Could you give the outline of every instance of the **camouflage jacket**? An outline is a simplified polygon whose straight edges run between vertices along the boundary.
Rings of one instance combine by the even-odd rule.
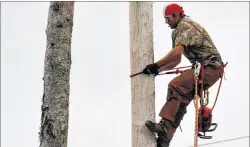
[[[221,57],[217,49],[212,40],[205,29],[200,25],[189,18],[184,17],[179,23],[175,29],[173,30],[172,35],[173,48],[177,45],[181,44],[184,45],[184,55],[191,63],[195,63],[195,61],[199,61],[201,62],[206,59],[208,58],[212,58],[219,62],[222,62]]]

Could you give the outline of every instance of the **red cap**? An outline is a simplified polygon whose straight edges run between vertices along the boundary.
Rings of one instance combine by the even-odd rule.
[[[180,6],[177,4],[171,4],[167,5],[164,9],[164,17],[168,16],[166,15],[171,15],[177,13],[182,13],[184,16],[184,11],[181,6]]]

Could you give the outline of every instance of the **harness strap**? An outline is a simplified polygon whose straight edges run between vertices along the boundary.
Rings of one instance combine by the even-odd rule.
[[[200,104],[203,108],[204,106],[204,102],[203,91],[204,77],[204,64],[202,64],[201,67],[201,84],[200,97],[201,95]]]

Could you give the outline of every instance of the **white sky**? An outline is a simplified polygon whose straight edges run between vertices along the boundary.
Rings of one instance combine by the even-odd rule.
[[[114,147],[131,147],[131,108],[130,83],[129,15],[128,2],[76,2],[75,7],[74,28],[72,40],[72,56],[70,106],[70,113],[68,147],[97,147],[101,146]],[[43,76],[44,58],[46,46],[46,37],[45,30],[47,26],[48,8],[49,2],[2,2],[1,7],[1,80],[2,84],[1,103],[2,120],[1,139],[1,146],[8,147],[24,146],[29,147],[39,146],[38,137],[41,113],[41,101],[43,90]],[[249,13],[249,3],[243,2],[180,2],[187,15],[204,26],[212,38],[223,58],[228,64],[225,75],[227,80],[223,82],[218,101],[213,113],[213,120],[219,124],[217,131],[208,134],[213,136],[212,140],[198,140],[201,144],[249,135],[249,130]],[[170,28],[164,22],[162,11],[167,2],[154,2],[154,38],[155,60],[159,59],[169,52],[172,45]],[[194,120],[194,107],[192,102],[188,108],[188,112],[181,124],[183,132],[178,129],[172,142],[171,146],[187,147],[193,144]],[[156,113],[157,115],[165,102],[168,82],[177,75],[156,76]],[[249,138],[245,139],[210,145],[212,147],[233,147],[237,146],[244,147],[249,147]],[[210,106],[212,106],[218,87],[218,83],[210,90],[211,96]],[[179,66],[191,65],[184,57],[182,62]]]

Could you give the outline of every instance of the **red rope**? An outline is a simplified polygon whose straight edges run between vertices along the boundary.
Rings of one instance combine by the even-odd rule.
[[[204,103],[203,91],[204,87],[203,89],[204,79],[204,66],[202,63],[201,70],[201,89],[200,93],[201,97],[201,102],[200,103],[202,104],[200,104],[202,108]]]
[[[174,70],[176,71],[172,71],[166,73],[169,74],[175,73],[176,74],[184,72],[184,71],[178,69],[186,68],[191,67],[192,67],[192,65],[190,66],[186,66],[174,68],[172,70],[176,69]],[[142,70],[141,72],[133,73],[129,76],[131,77],[134,77],[135,76],[143,73]],[[164,73],[163,74],[159,74],[159,75],[163,75]]]
[[[186,66],[174,68],[172,69],[178,69],[176,70],[184,68],[192,67],[192,65],[190,66]]]
[[[214,108],[216,104],[218,97],[221,86],[224,73],[224,67],[226,67],[227,63],[222,65],[222,70],[221,68],[222,73],[220,82],[219,86],[216,97],[214,104],[211,110],[211,112]]]

